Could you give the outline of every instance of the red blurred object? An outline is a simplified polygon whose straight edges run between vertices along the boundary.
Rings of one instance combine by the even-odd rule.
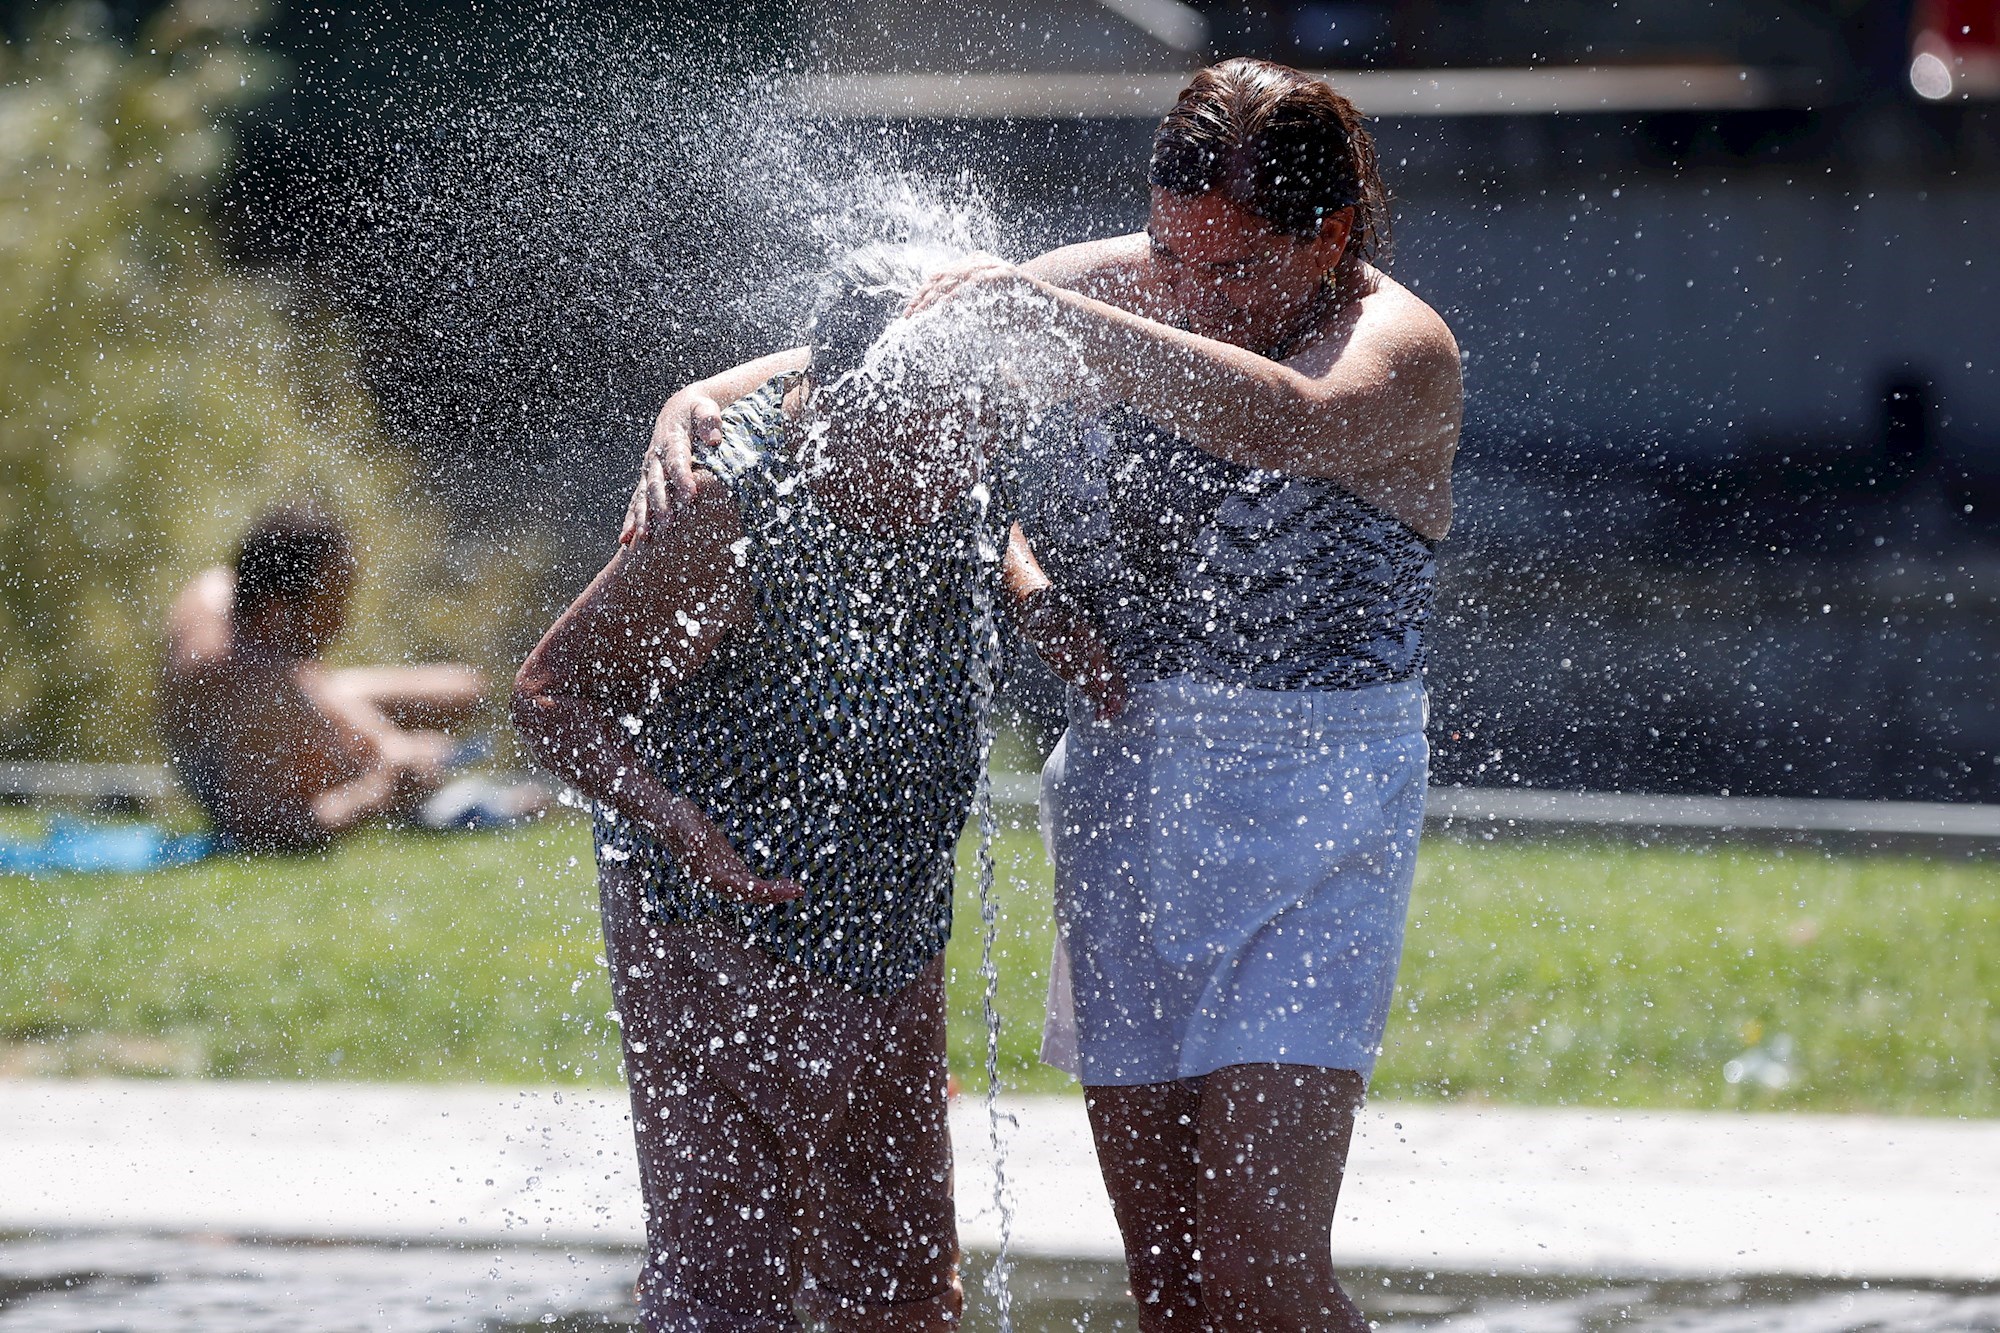
[[[1939,101],[2000,95],[2000,0],[1919,0],[1913,25],[1908,76],[1913,90],[1928,100]]]

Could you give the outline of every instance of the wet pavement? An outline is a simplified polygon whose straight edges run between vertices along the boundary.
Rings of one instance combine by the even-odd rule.
[[[173,1237],[110,1234],[20,1238],[0,1243],[0,1330],[50,1333],[348,1333],[478,1330],[563,1321],[571,1326],[614,1327],[629,1323],[635,1254],[610,1252],[568,1252],[535,1247],[415,1247],[254,1243],[226,1237]]]
[[[255,1242],[229,1238],[95,1234],[0,1240],[0,1333],[378,1333],[492,1333],[632,1329],[636,1253],[628,1249],[527,1246],[381,1246]],[[2000,1333],[2000,1287],[1753,1279],[1692,1281],[1527,1278],[1368,1269],[1347,1271],[1347,1288],[1379,1330],[1449,1330],[1453,1333],[1590,1333],[1613,1328],[1682,1333]],[[1011,1273],[1012,1327],[1020,1333],[1132,1333],[1136,1326],[1120,1266],[1105,1261],[1029,1259]],[[968,1260],[969,1333],[996,1329],[992,1299],[980,1289],[991,1256],[975,1255]]]

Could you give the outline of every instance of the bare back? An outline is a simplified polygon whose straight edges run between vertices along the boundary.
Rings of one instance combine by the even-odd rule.
[[[323,668],[243,645],[231,632],[230,610],[233,579],[227,569],[213,569],[197,577],[178,599],[169,626],[159,694],[161,734],[176,768],[223,833],[251,843],[311,841],[312,804],[322,793],[355,779],[374,760],[368,739],[342,723],[320,702]]]

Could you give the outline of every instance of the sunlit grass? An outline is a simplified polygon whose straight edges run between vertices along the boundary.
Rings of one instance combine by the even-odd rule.
[[[586,826],[560,822],[521,832],[440,837],[370,832],[324,857],[225,859],[146,876],[65,876],[36,882],[0,877],[0,893],[23,951],[0,977],[0,1040],[52,1044],[62,1058],[16,1049],[15,1066],[58,1063],[82,1072],[146,1068],[150,1051],[163,1063],[230,1077],[539,1080],[615,1078],[615,1048],[606,1040],[608,989],[594,960],[601,950]]]
[[[1981,864],[1749,848],[1713,852],[1573,843],[1482,845],[1434,840],[1424,852],[1398,997],[1376,1095],[1657,1107],[1744,1107],[2000,1115],[1995,1075],[2000,1032],[2000,868]],[[561,820],[529,831],[439,838],[372,833],[323,858],[227,861],[142,877],[0,878],[10,955],[0,974],[0,1069],[20,1073],[201,1073],[231,1077],[616,1082],[619,1065],[602,970],[587,828]],[[1035,1063],[1048,958],[1049,874],[1025,819],[998,840],[1003,1083],[1014,1089],[1061,1090],[1068,1079]],[[968,1090],[983,1086],[979,909],[967,846],[951,963],[952,1066]],[[1783,1035],[1795,1048],[1787,1087],[1724,1081],[1726,1061]]]
[[[1376,1087],[1381,1096],[1465,1095],[1543,1103],[1580,1102],[1647,1107],[1745,1107],[1999,1115],[2000,867],[1972,862],[1743,848],[1707,852],[1582,844],[1489,846],[1436,840],[1424,852],[1396,1006]],[[1725,1082],[1724,1065],[1755,1046],[1768,1051],[1782,1037],[1795,1049],[1788,1087]]]

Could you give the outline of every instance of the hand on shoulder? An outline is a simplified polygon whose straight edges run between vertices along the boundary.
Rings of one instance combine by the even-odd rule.
[[[671,397],[659,412],[642,464],[641,476],[630,499],[619,540],[622,545],[640,545],[670,531],[680,509],[694,500],[696,485],[693,457],[696,448],[719,446],[722,436],[722,407],[706,393],[684,391]]]
[[[635,574],[644,571],[678,571],[685,578],[698,568],[733,556],[729,548],[743,537],[744,531],[739,503],[728,487],[712,473],[699,467],[692,470],[693,494],[675,504],[670,521],[656,521],[646,539],[623,546],[618,556]]]

